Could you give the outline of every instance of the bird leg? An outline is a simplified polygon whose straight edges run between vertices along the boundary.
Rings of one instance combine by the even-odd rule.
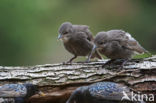
[[[89,55],[86,61],[85,62],[85,63],[89,63],[90,61],[91,56]]]
[[[119,69],[123,69],[124,65],[130,60],[128,59],[123,59],[122,63],[120,65]]]
[[[77,58],[77,56],[75,54],[74,57],[73,57],[69,60],[66,62],[62,64],[65,64],[72,63],[73,60]]]
[[[112,64],[116,59],[112,59],[108,61],[102,65],[102,69],[103,68],[108,65]]]
[[[106,62],[106,63],[102,65],[103,68],[108,65],[109,66],[113,63],[117,65],[121,65],[119,67],[119,69],[122,69],[124,66],[129,60],[130,59],[113,59]]]

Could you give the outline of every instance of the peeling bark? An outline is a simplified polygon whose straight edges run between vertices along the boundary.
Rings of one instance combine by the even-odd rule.
[[[40,90],[44,92],[47,95],[43,97],[38,96],[40,95],[35,95],[31,97],[28,101],[32,103],[65,103],[65,102],[68,98],[72,92],[74,90],[78,87],[85,85],[88,85],[96,82],[105,81],[112,81],[118,83],[120,83],[126,85],[135,91],[138,91],[144,93],[151,93],[156,94],[156,56],[151,57],[143,59],[135,59],[130,61],[121,69],[119,69],[117,65],[113,65],[112,67],[102,68],[102,64],[106,62],[108,60],[88,63],[75,63],[66,65],[60,64],[51,64],[41,65],[26,67],[6,67],[0,66],[0,85],[2,85],[8,83],[26,83],[26,82],[35,84],[39,86]]]

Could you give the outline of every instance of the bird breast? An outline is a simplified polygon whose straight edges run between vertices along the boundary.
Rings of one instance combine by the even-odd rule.
[[[79,42],[67,41],[69,42],[65,42],[64,45],[67,50],[71,53],[78,56],[87,56],[91,50],[92,49],[92,45],[90,44],[84,44],[84,43],[80,41]]]

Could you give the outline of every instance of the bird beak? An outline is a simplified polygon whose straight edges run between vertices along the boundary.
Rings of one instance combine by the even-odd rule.
[[[45,93],[44,93],[40,91],[37,93],[41,96],[45,96]]]
[[[91,57],[92,57],[93,54],[96,50],[97,46],[94,44],[91,52],[88,57],[87,62],[89,62]]]
[[[58,40],[59,40],[63,37],[62,36],[60,33],[58,36]]]
[[[97,47],[94,43],[92,50],[93,53],[96,49]]]
[[[96,50],[97,46],[94,44],[92,49],[90,57],[91,57]]]

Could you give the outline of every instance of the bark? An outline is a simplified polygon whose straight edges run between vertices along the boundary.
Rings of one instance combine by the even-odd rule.
[[[102,64],[106,62],[108,60],[88,63],[74,63],[66,65],[59,63],[61,64],[51,64],[41,65],[26,67],[8,67],[0,66],[0,85],[6,84],[9,83],[32,83],[38,85],[39,89],[45,93],[46,95],[43,97],[41,97],[37,94],[31,97],[28,101],[32,103],[65,103],[68,98],[73,91],[74,90],[78,87],[102,81],[110,81],[123,84],[126,85],[132,89],[132,90],[143,93],[156,94],[156,56],[151,57],[143,59],[134,59],[127,62],[123,68],[119,68],[119,65],[115,64],[104,68],[102,68]]]

